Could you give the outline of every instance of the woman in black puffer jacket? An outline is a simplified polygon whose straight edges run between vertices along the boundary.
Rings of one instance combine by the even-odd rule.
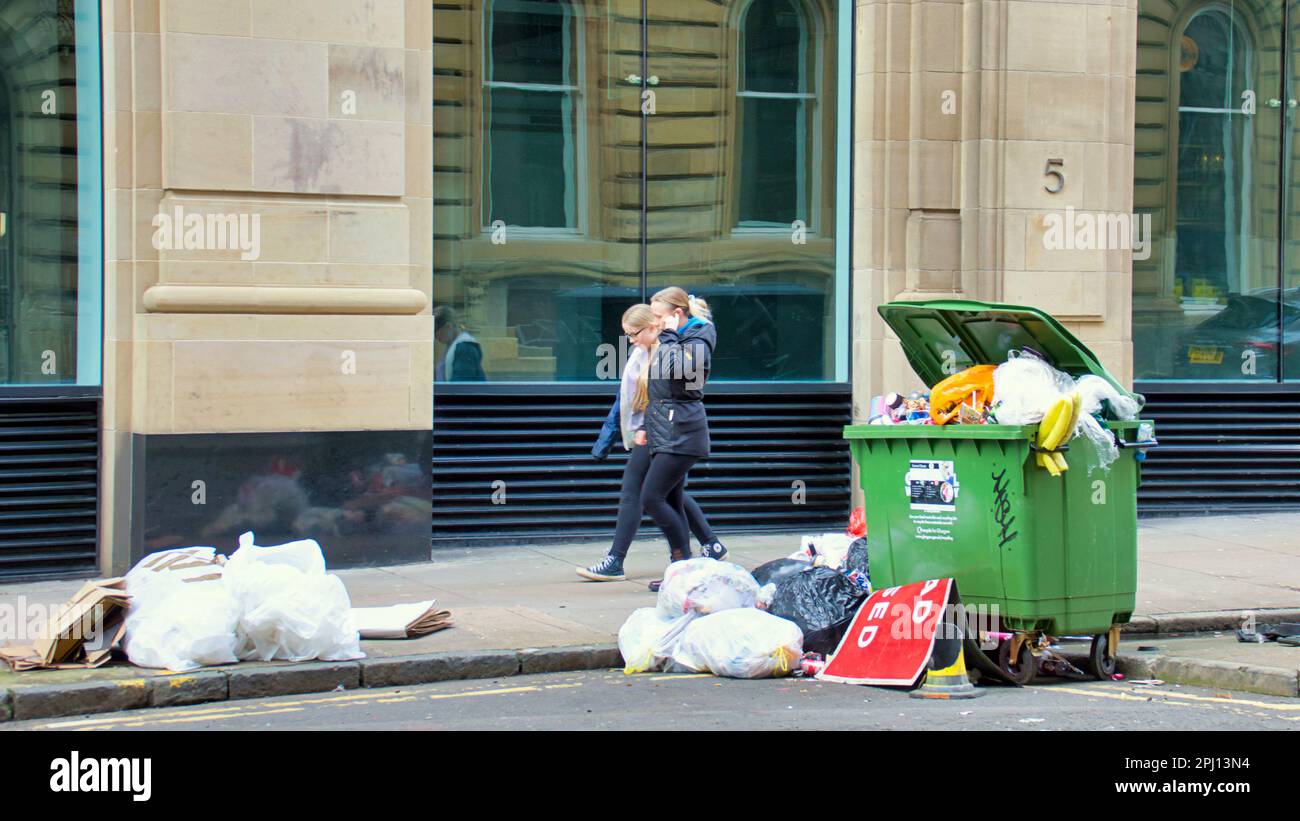
[[[680,287],[670,287],[656,293],[649,304],[662,325],[657,347],[649,366],[648,391],[649,398],[644,423],[652,459],[642,486],[642,505],[666,535],[673,561],[690,558],[689,529],[684,507],[683,492],[687,474],[697,461],[709,455],[711,446],[707,418],[702,399],[711,368],[711,355],[716,344],[716,332],[707,303],[688,294]]]

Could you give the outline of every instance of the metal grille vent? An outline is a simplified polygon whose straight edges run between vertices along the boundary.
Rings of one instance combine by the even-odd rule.
[[[1136,389],[1148,398],[1142,417],[1154,420],[1160,446],[1151,450],[1144,464],[1138,498],[1139,512],[1145,514],[1258,511],[1300,508],[1300,390],[1271,390],[1248,391],[1158,387],[1139,385]]]
[[[520,392],[471,392],[460,386],[436,388],[433,449],[433,538],[435,546],[502,542],[505,538],[536,542],[608,537],[613,533],[622,471],[626,457],[619,443],[606,462],[595,462],[589,452],[612,401],[612,388],[599,393],[548,395]],[[777,385],[747,392],[711,390],[707,403],[714,454],[691,471],[688,487],[718,532],[833,530],[845,526],[850,502],[850,457],[841,433],[852,412],[848,387],[831,392],[800,393]],[[659,531],[648,518],[643,521],[643,533],[657,538]],[[804,495],[802,505],[794,502],[799,487]]]
[[[99,402],[98,398],[50,399],[0,399],[0,579],[93,574],[97,571],[97,507],[99,439]]]

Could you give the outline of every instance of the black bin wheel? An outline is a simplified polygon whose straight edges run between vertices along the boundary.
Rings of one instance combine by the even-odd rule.
[[[1033,656],[1029,639],[1021,644],[1017,661],[1013,664],[1011,660],[1011,648],[1013,641],[1009,639],[1001,642],[998,649],[998,664],[1002,671],[1015,683],[1022,686],[1028,685],[1035,679],[1037,671],[1037,659]]]
[[[1094,636],[1092,641],[1088,661],[1089,672],[1099,680],[1110,680],[1116,671],[1117,665],[1116,653],[1110,653],[1110,641],[1108,632]]]

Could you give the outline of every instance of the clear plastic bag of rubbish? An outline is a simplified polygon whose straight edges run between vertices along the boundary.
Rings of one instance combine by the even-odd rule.
[[[689,623],[677,643],[672,655],[672,668],[698,672],[708,672],[718,676],[748,679],[787,676],[797,667],[803,652],[803,638],[798,626],[792,622],[755,609],[741,608],[699,617]]]
[[[806,561],[815,566],[839,567],[843,563],[853,537],[841,531],[802,536],[800,549],[787,558],[795,560]]]
[[[278,567],[280,588],[241,616],[237,652],[241,659],[267,661],[280,658],[291,661],[322,660],[351,660],[365,657],[359,646],[359,635],[350,613],[351,605],[346,589],[338,577],[330,574],[308,575],[292,568]]]
[[[691,611],[704,615],[738,607],[755,607],[761,591],[758,584],[747,570],[733,563],[701,557],[671,564],[666,572],[658,596],[658,607],[665,616],[675,617]]]
[[[1081,398],[1080,417],[1074,435],[1081,434],[1091,442],[1098,455],[1097,466],[1107,471],[1120,454],[1113,435],[1096,416],[1105,413],[1118,420],[1131,420],[1136,418],[1141,408],[1140,404],[1131,397],[1120,393],[1116,388],[1103,378],[1091,374],[1080,377],[1076,386]]]
[[[1067,374],[1052,367],[1036,355],[1024,353],[1008,357],[1007,361],[996,368],[993,375],[994,388],[992,412],[998,424],[1021,425],[1039,423],[1054,403],[1074,390],[1074,380]]]
[[[239,606],[222,579],[222,558],[213,547],[189,547],[156,552],[143,558],[125,577],[127,591],[131,596],[123,645],[132,663],[138,666],[185,672],[204,666],[235,663],[236,627],[239,615]]]
[[[1089,415],[1103,413],[1103,402],[1108,403],[1109,415],[1118,420],[1135,420],[1142,406],[1132,397],[1120,393],[1111,383],[1099,376],[1088,374],[1077,379],[1076,388],[1081,396],[1081,412]]]
[[[705,615],[737,608],[752,608],[757,605],[761,591],[760,587],[747,570],[731,562],[721,561],[715,570],[690,589],[685,602],[686,609]]]
[[[618,636],[618,646],[625,664],[624,673],[631,674],[658,669],[663,659],[655,655],[654,649],[674,625],[677,620],[666,617],[657,607],[644,607],[634,611],[619,629]]]
[[[137,666],[187,672],[204,666],[236,663],[236,631],[241,611],[237,602],[222,578],[188,582],[179,575],[150,573],[131,584],[132,575],[128,574],[128,592],[132,593],[131,605],[127,615],[123,646],[131,662]]]
[[[224,578],[240,607],[236,652],[241,660],[350,660],[365,657],[359,645],[359,635],[351,615],[351,602],[342,581],[336,576],[324,572],[324,560],[318,542],[306,540],[275,547],[260,547],[252,543],[251,533],[241,538],[241,547],[226,564]]]
[[[260,565],[273,566],[283,565],[295,568],[309,575],[325,574],[325,562],[323,553],[318,542],[312,539],[300,540],[275,546],[259,546],[254,543],[255,535],[251,532],[246,532],[239,537],[239,548],[230,558],[227,563],[227,568],[237,571],[247,563],[256,563]]]

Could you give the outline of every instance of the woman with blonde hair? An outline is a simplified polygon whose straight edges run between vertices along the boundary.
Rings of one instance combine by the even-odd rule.
[[[711,356],[718,340],[707,302],[674,286],[658,291],[651,300],[651,309],[660,322],[658,345],[649,363],[648,398],[644,422],[652,460],[642,486],[642,506],[660,527],[668,541],[672,561],[690,558],[689,535],[685,509],[684,490],[687,474],[697,461],[709,455],[711,447],[708,423],[703,401],[703,392],[711,371]]]
[[[643,482],[652,460],[643,417],[649,402],[649,361],[658,346],[660,323],[649,304],[637,304],[627,309],[622,318],[623,329],[633,346],[623,372],[620,390],[591,454],[596,458],[604,459],[611,449],[616,436],[621,433],[622,442],[629,455],[623,474],[618,516],[613,544],[601,561],[590,567],[577,569],[578,574],[593,581],[616,581],[626,579],[623,563],[639,527],[643,512],[641,497]],[[720,558],[726,555],[726,550],[716,538],[698,504],[688,495],[683,494],[683,502],[690,529],[700,541],[704,555]]]

